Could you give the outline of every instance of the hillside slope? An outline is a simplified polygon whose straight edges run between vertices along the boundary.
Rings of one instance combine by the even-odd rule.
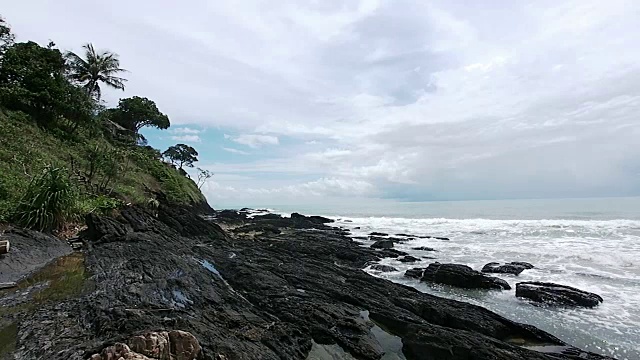
[[[48,168],[62,168],[68,177],[77,195],[77,213],[84,213],[114,209],[124,203],[145,204],[154,203],[158,196],[171,203],[196,205],[205,204],[206,200],[194,182],[174,167],[162,161],[158,151],[150,147],[121,142],[110,136],[108,130],[103,127],[91,130],[80,128],[75,134],[57,128],[49,129],[41,127],[25,113],[0,110],[0,185],[0,221],[7,221],[28,187],[30,182]]]

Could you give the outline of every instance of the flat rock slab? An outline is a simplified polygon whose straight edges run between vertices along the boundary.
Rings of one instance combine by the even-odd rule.
[[[51,261],[61,256],[67,255],[72,252],[72,248],[65,242],[52,236],[30,230],[16,229],[11,229],[0,236],[0,240],[9,240],[11,244],[11,248],[8,254],[0,255],[0,283],[9,283],[16,282],[44,266]]]
[[[489,276],[474,270],[468,266],[459,264],[448,264],[432,263],[427,268],[422,276],[421,281],[431,282],[472,289],[487,289],[510,290],[511,288],[507,282],[501,279]]]
[[[529,299],[533,301],[547,304],[569,306],[595,307],[604,301],[599,295],[568,286],[553,283],[539,282],[522,282],[516,284],[516,296]]]

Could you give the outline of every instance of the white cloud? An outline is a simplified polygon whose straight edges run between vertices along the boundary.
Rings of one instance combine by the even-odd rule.
[[[165,0],[151,8],[139,2],[86,3],[70,0],[65,8],[40,0],[38,6],[22,1],[8,2],[2,10],[21,40],[33,39],[45,44],[51,38],[64,49],[75,49],[88,40],[119,53],[124,67],[130,70],[126,96],[141,94],[154,100],[178,128],[171,134],[208,138],[197,127],[220,128],[232,134],[225,137],[238,144],[261,149],[259,162],[245,156],[212,165],[203,152],[201,159],[212,171],[246,176],[237,189],[261,189],[275,200],[289,187],[317,193],[333,193],[345,183],[362,185],[368,195],[395,196],[397,189],[412,189],[417,198],[433,194],[462,194],[469,197],[584,196],[610,194],[639,194],[640,145],[637,118],[640,108],[640,39],[637,35],[640,2],[583,0],[489,3],[438,1],[309,1],[263,3],[249,0],[238,3],[189,0],[180,8]],[[123,93],[104,91],[105,98],[113,105]],[[127,5],[127,13],[113,10]],[[91,16],[99,11],[100,20]]]
[[[233,148],[226,147],[222,147],[222,149],[228,152],[238,154],[245,155],[249,155],[249,153],[245,151],[240,150]]]
[[[182,135],[180,136],[171,136],[171,139],[177,141],[189,142],[193,142],[197,143],[201,142],[201,140],[200,136],[196,135]]]
[[[261,147],[265,145],[278,145],[279,141],[278,137],[274,136],[267,135],[251,134],[242,134],[237,136],[233,136],[226,134],[224,136],[225,138],[240,144],[248,146],[252,148],[257,148]]]
[[[202,130],[198,129],[191,128],[187,127],[181,127],[179,128],[173,128],[169,130],[171,133],[178,134],[198,134],[202,132]]]

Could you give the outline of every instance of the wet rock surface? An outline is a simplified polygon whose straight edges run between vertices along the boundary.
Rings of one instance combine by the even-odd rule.
[[[0,240],[8,240],[12,244],[9,253],[0,255],[0,283],[14,283],[25,277],[31,273],[41,268],[56,258],[71,253],[73,249],[67,243],[54,237],[35,231],[13,228],[0,235]]]
[[[394,272],[399,270],[397,268],[388,265],[376,264],[370,266],[370,269],[375,271],[386,272]]]
[[[425,294],[412,288],[374,277],[361,270],[367,265],[393,253],[361,246],[347,237],[339,230],[307,218],[258,217],[251,219],[241,213],[210,214],[226,229],[256,224],[278,227],[280,233],[233,233],[195,214],[189,209],[161,205],[155,215],[142,208],[126,208],[115,218],[90,216],[84,238],[87,242],[86,261],[88,277],[81,295],[61,301],[47,303],[18,318],[14,359],[108,359],[111,352],[114,359],[161,359],[169,343],[174,344],[170,334],[183,334],[181,352],[185,357],[210,360],[261,359],[306,359],[311,354],[342,354],[343,358],[379,360],[399,343],[406,359],[472,359],[476,360],[539,359],[575,359],[563,353],[541,353],[510,343],[509,339],[518,338],[521,343],[548,344],[571,350],[583,359],[606,359],[568,346],[559,339],[534,327],[517,323],[478,306]],[[401,342],[389,347],[381,342],[378,328]],[[169,344],[169,353],[179,360],[177,349]]]
[[[510,290],[511,288],[507,282],[499,278],[488,276],[480,272],[474,270],[468,266],[459,264],[448,264],[432,263],[426,268],[420,281],[425,281],[455,286],[470,289],[485,289]]]
[[[371,248],[376,249],[390,249],[394,247],[394,242],[391,240],[378,240],[370,246]]]
[[[533,301],[553,305],[590,307],[595,307],[604,301],[599,295],[568,286],[553,283],[541,282],[522,282],[516,284],[516,297],[526,298]]]
[[[505,264],[501,264],[497,262],[492,262],[487,264],[483,267],[481,271],[487,273],[506,273],[515,275],[519,275],[522,271],[534,268],[534,265],[524,262],[513,262]]]

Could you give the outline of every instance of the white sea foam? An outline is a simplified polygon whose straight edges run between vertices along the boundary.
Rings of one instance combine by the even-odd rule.
[[[640,237],[640,220],[625,219],[605,220],[575,220],[571,219],[513,220],[429,218],[420,219],[396,217],[336,217],[335,225],[351,229],[353,236],[365,236],[373,231],[393,234],[404,233],[419,236],[433,236],[448,237],[449,241],[418,238],[396,245],[396,248],[418,257],[436,257],[417,264],[405,264],[393,259],[384,259],[381,263],[394,266],[399,272],[371,274],[416,287],[422,291],[474,303],[488,308],[516,321],[532,324],[549,332],[572,344],[588,350],[614,356],[619,359],[640,360]],[[435,261],[466,264],[478,270],[488,262],[526,261],[536,265],[534,269],[524,271],[520,276],[498,275],[515,288],[515,283],[522,281],[546,281],[569,285],[600,294],[605,302],[595,309],[567,309],[536,306],[516,298],[514,291],[490,292],[464,290],[441,286],[432,286],[402,277],[407,268],[423,266]],[[415,251],[412,247],[427,246],[439,250],[435,252]],[[371,241],[363,240],[363,246],[371,245]]]

